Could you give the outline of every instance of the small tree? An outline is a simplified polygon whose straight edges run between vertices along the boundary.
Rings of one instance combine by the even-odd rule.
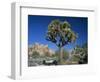
[[[88,54],[87,47],[87,43],[83,44],[82,46],[78,46],[78,45],[74,48],[73,53],[74,51],[73,55],[74,53],[73,60],[75,60],[81,64],[89,63],[88,62]]]
[[[68,44],[68,43],[75,42],[75,41],[77,37],[78,36],[74,33],[75,32],[71,30],[71,25],[66,21],[62,22],[58,20],[53,20],[48,26],[48,32],[47,30],[46,40],[50,41],[56,44],[60,51],[59,60],[61,64],[63,56],[62,51],[62,47]]]

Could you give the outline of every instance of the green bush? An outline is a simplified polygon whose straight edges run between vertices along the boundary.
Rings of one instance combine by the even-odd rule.
[[[39,53],[35,51],[32,53],[32,57],[35,58],[39,57]]]

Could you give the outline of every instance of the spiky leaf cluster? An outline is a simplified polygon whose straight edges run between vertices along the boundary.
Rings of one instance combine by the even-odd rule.
[[[46,40],[50,41],[54,43],[59,47],[62,47],[69,43],[74,42],[75,42],[76,38],[77,38],[77,34],[73,33],[75,32],[71,30],[71,25],[66,21],[62,22],[58,20],[53,20],[48,26],[48,30],[46,36]]]

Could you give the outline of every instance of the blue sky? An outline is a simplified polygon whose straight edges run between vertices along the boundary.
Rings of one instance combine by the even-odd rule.
[[[54,16],[42,16],[32,15],[28,15],[28,45],[29,45],[33,44],[37,42],[41,44],[46,44],[44,45],[48,44],[49,48],[54,49],[52,50],[56,50],[58,49],[56,45],[55,44],[51,42],[46,40],[45,38],[47,29],[48,29],[48,25],[52,22],[50,21],[57,19],[61,21],[67,21],[71,24],[71,28],[74,32],[78,33],[78,37],[76,41],[76,43],[72,43],[68,45],[65,45],[64,48],[68,50],[73,49],[76,44],[79,45],[81,45],[87,42],[88,35],[87,31],[88,33],[88,18],[84,17],[70,17]]]

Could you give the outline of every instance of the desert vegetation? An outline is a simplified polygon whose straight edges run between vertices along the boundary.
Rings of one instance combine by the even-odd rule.
[[[55,50],[53,50],[49,48],[48,44],[46,45],[38,43],[34,44],[28,47],[28,66],[37,66],[48,65],[46,66],[51,65],[68,65],[83,64],[87,64],[88,62],[88,49],[87,45],[88,46],[87,42],[85,43],[80,44],[82,45],[75,44],[75,43],[78,38],[78,33],[74,32],[74,31],[71,27],[70,23],[67,21],[61,21],[57,19],[58,20],[53,20],[49,23],[48,28],[46,32],[45,37],[44,39],[49,42],[54,43],[51,45],[54,45],[58,48]],[[69,50],[68,50],[64,47],[71,44],[74,44],[74,47]]]

